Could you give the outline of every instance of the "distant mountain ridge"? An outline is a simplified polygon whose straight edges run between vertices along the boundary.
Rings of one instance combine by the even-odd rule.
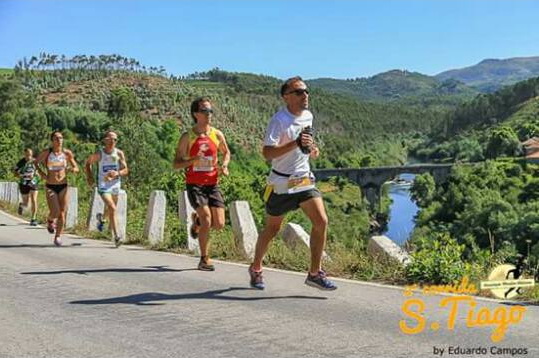
[[[448,70],[438,74],[435,76],[438,80],[443,81],[450,79],[458,80],[469,86],[476,88],[481,92],[490,93],[495,91],[506,85],[510,85],[529,78],[539,76],[539,56],[533,57],[519,57],[504,59],[486,59],[475,65],[459,69]]]
[[[385,101],[389,100],[394,101],[420,102],[431,101],[449,101],[471,97],[479,93],[458,81],[451,79],[441,81],[433,77],[416,72],[404,70],[392,70],[367,78],[359,78],[342,80],[327,78],[321,78],[307,81],[309,84],[315,87],[319,87],[331,92],[348,95],[354,97],[364,100],[377,101]]]
[[[504,59],[486,59],[475,65],[459,69],[448,70],[434,76],[430,76],[415,72],[404,70],[392,70],[375,75],[371,77],[346,79],[321,78],[313,79],[308,81],[312,86],[321,88],[337,94],[342,94],[369,101],[396,101],[427,105],[433,104],[452,105],[481,93],[491,93],[505,86],[514,84],[520,81],[539,76],[539,56],[537,57],[523,57]]]

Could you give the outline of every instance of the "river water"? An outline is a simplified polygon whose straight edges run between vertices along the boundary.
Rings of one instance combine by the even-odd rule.
[[[419,209],[410,196],[410,185],[405,185],[390,183],[389,194],[393,202],[390,208],[390,216],[386,232],[382,233],[399,245],[404,244],[411,234],[415,226],[414,218]],[[416,175],[410,174],[402,174],[398,177],[407,181],[412,181]]]

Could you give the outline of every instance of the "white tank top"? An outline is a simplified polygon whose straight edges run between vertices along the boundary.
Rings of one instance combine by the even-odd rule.
[[[58,171],[65,170],[67,167],[67,161],[65,153],[62,151],[61,153],[57,154],[53,153],[51,149],[47,158],[47,167],[49,171]]]
[[[119,191],[121,184],[121,180],[119,176],[117,178],[110,180],[105,179],[107,172],[114,170],[119,172],[120,168],[120,164],[118,153],[118,151],[115,147],[112,152],[108,154],[103,150],[101,150],[99,163],[98,170],[98,190],[115,191]]]

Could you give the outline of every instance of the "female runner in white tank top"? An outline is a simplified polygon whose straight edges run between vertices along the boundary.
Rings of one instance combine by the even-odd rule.
[[[63,231],[65,220],[68,198],[68,189],[67,176],[68,172],[78,173],[79,169],[73,154],[70,150],[63,148],[63,134],[59,131],[54,131],[50,136],[52,143],[51,147],[41,152],[36,160],[37,169],[45,180],[46,185],[46,197],[49,210],[49,214],[47,220],[47,230],[51,233],[55,233],[54,238],[54,245],[59,246],[62,244],[60,236]],[[44,171],[42,167],[42,163],[46,167]]]

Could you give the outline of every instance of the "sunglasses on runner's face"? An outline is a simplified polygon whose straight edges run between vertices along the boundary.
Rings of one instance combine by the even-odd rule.
[[[286,94],[294,94],[298,96],[300,96],[304,94],[309,94],[309,91],[306,89],[298,89],[290,91]]]
[[[54,135],[53,140],[60,140],[64,138],[61,136],[55,136]]]
[[[119,141],[118,140],[117,138],[106,137],[108,138],[104,138],[115,142]]]
[[[203,108],[201,109],[197,112],[206,114],[213,113],[213,110],[210,108]]]

